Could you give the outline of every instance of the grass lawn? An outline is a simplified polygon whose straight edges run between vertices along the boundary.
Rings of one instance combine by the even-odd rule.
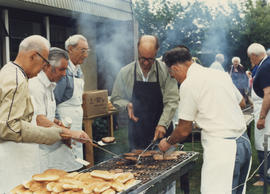
[[[198,161],[196,163],[195,167],[189,172],[190,190],[190,194],[199,194],[200,192],[200,175],[202,163],[202,148],[200,142],[196,142],[194,145],[194,151],[199,152],[200,154]],[[115,131],[115,135],[117,143],[106,147],[108,149],[112,151],[113,152],[120,154],[126,152],[128,152],[127,129],[126,128],[122,128]],[[256,177],[254,177],[248,182],[247,187],[247,194],[262,194],[263,192],[263,187],[254,187],[252,184],[257,181]],[[111,158],[111,155],[108,154],[102,151],[95,148],[94,152],[95,156],[95,162],[96,164],[100,162]],[[250,174],[252,174],[257,167],[258,165],[257,154],[255,149],[254,148],[253,144],[254,140],[253,131],[253,126],[251,130],[252,153],[253,159],[252,168]],[[186,142],[185,145],[184,150],[188,151],[192,151],[192,146],[190,142]],[[179,182],[177,182],[177,194],[183,194],[185,193],[181,190],[179,186]],[[268,190],[270,189],[269,187]]]

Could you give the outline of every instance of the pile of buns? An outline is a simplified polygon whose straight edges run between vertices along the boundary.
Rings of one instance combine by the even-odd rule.
[[[32,176],[32,180],[26,182],[12,189],[11,194],[57,194],[90,194],[94,193],[111,194],[125,190],[139,183],[134,178],[134,176],[131,172],[115,171],[93,170],[92,172],[80,173],[76,172],[68,173],[62,170],[50,169],[45,171],[41,174],[37,174]]]

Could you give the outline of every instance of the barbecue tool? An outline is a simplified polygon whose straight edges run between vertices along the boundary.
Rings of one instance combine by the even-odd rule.
[[[159,139],[155,140],[152,140],[150,144],[145,148],[141,154],[140,153],[137,159],[137,163],[135,164],[140,164],[141,163],[140,159],[142,154],[146,152],[148,149],[154,145],[155,145],[155,144],[158,140]]]

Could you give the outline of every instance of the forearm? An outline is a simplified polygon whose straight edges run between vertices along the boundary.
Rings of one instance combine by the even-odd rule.
[[[51,121],[44,115],[37,115],[36,118],[36,122],[38,126],[46,127],[50,127],[55,126],[55,123]]]
[[[265,119],[266,115],[267,115],[270,108],[270,87],[268,87],[264,89],[264,96],[261,109],[260,113],[260,117],[258,118],[262,119]]]
[[[179,120],[179,122],[177,126],[173,132],[172,133],[169,139],[168,138],[168,143],[172,145],[177,143],[180,142],[181,142],[186,139],[191,132],[192,130],[192,121],[189,121]]]

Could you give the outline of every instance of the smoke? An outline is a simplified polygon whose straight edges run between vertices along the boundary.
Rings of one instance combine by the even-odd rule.
[[[114,81],[118,73],[123,66],[131,62],[134,58],[134,44],[133,40],[134,35],[133,28],[133,20],[123,21],[119,21],[107,18],[103,18],[82,14],[78,18],[78,25],[83,35],[87,35],[87,37],[91,37],[91,41],[90,44],[94,54],[93,58],[95,58],[97,66],[97,89],[107,89],[110,96]]]

